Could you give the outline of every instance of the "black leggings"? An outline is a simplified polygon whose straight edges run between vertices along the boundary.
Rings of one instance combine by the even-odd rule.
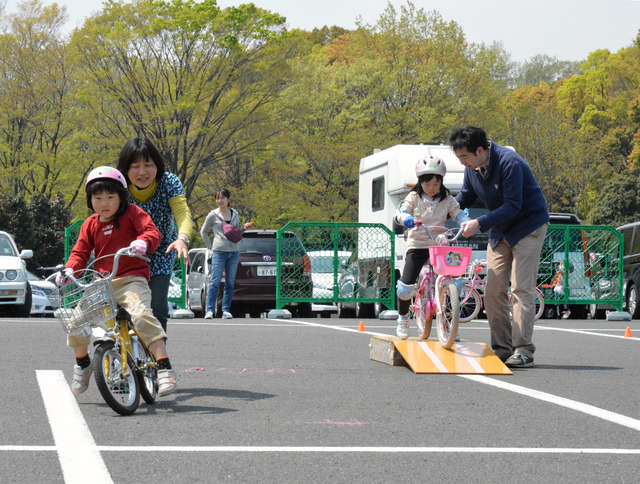
[[[400,279],[403,284],[412,285],[417,281],[420,271],[429,258],[429,249],[409,249],[406,254],[405,259],[405,263],[402,275]],[[408,314],[410,304],[410,300],[399,300],[398,305],[398,313],[403,316]]]

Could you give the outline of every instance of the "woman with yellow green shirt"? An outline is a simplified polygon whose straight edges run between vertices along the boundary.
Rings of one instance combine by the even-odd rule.
[[[154,314],[166,332],[168,315],[168,292],[176,255],[188,262],[188,246],[193,225],[192,216],[187,204],[183,185],[175,174],[166,172],[164,161],[155,146],[147,138],[133,138],[126,143],[120,153],[117,168],[126,178],[131,197],[131,202],[140,207],[148,213],[162,235],[162,240],[157,250],[151,255],[149,264],[151,275],[150,286],[152,294],[151,306]],[[174,227],[177,223],[178,230]]]

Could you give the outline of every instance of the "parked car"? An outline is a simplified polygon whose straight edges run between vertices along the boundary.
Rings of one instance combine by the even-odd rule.
[[[205,248],[198,248],[189,250],[189,257],[191,261],[187,276],[187,307],[194,313],[195,317],[203,317],[206,311],[206,302],[209,285],[210,268],[208,255],[209,251]]]
[[[32,292],[32,304],[30,314],[33,315],[53,315],[55,310],[59,307],[59,301],[55,284],[27,271],[27,276]]]
[[[623,306],[632,317],[634,319],[640,319],[640,308],[638,305],[638,298],[640,287],[640,222],[635,222],[618,227],[617,230],[622,233],[624,238],[623,243]]]
[[[318,251],[309,251],[308,253],[311,263],[311,267],[313,286],[313,298],[334,298],[334,274],[340,275],[346,266],[351,255],[351,251],[338,251],[335,255],[333,250],[322,250]],[[313,302],[311,306],[313,313],[318,313],[327,318],[331,313],[339,311],[336,302]],[[337,256],[337,261],[333,261],[335,256]],[[334,262],[338,264],[334,268]]]
[[[273,230],[246,230],[239,244],[239,263],[235,281],[231,312],[236,317],[249,313],[253,317],[259,317],[261,313],[276,308],[276,281],[277,261],[276,240],[277,232]],[[297,236],[292,232],[285,232],[283,236],[283,261],[281,277],[282,291],[285,296],[311,299],[313,294],[313,284],[311,276],[311,263],[305,248]],[[210,273],[209,261],[200,258],[208,259],[207,249],[191,249],[192,265],[188,278],[188,304],[191,310],[200,315],[206,308],[206,298]],[[285,307],[299,317],[311,317],[311,303],[304,301],[290,303]],[[224,277],[219,289],[214,315],[219,318],[222,312],[221,308],[224,286]]]
[[[385,248],[370,251],[370,256],[362,259],[358,258],[359,249],[355,248],[346,264],[346,268],[340,276],[338,284],[339,288],[339,297],[343,299],[364,298],[388,298],[391,290],[391,274],[388,255]],[[386,307],[383,303],[375,302],[360,302],[344,301],[338,303],[338,318],[344,318],[353,317],[362,318],[377,317]]]
[[[568,256],[570,265],[569,276],[569,282],[564,285],[569,288],[571,299],[591,299],[591,285],[587,273],[585,258],[589,256],[584,249],[580,232],[573,232],[574,240],[570,241]],[[538,276],[538,284],[548,284],[554,279],[558,263],[564,260],[565,252],[558,252],[552,253],[554,247],[559,243],[564,241],[552,241],[548,231],[542,250]],[[570,213],[550,213],[550,225],[582,225],[581,221],[577,215]],[[572,304],[568,306],[571,311],[571,319],[583,319],[587,318],[588,304]],[[546,303],[543,317],[552,319],[562,317],[557,305]]]
[[[0,311],[6,312],[9,316],[24,317],[28,317],[30,313],[32,304],[32,291],[27,276],[26,264],[24,260],[33,257],[33,250],[23,250],[19,252],[12,236],[6,232],[0,231]]]

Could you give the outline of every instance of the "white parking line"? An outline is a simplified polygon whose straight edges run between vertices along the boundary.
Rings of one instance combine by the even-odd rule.
[[[85,421],[74,396],[61,371],[57,370],[37,370],[36,374],[55,444],[64,478],[66,484],[84,484],[88,479],[93,483],[113,483],[111,477]]]

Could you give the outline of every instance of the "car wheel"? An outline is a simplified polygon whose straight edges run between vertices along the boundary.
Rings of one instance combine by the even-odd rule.
[[[312,317],[312,314],[311,303],[299,303],[299,304],[296,309],[296,313],[297,317],[304,318],[308,318]]]
[[[640,309],[638,306],[638,300],[637,302],[638,294],[637,287],[633,284],[631,284],[628,290],[627,295],[627,308],[633,319],[640,319]]]
[[[595,304],[590,304],[589,307],[589,313],[592,320],[601,319],[605,319],[606,317],[606,310],[604,309],[599,309],[597,305]]]
[[[543,314],[543,318],[546,319],[556,319],[557,317],[556,306],[554,305],[548,305],[547,307],[546,305]]]
[[[24,305],[16,306],[15,314],[17,317],[24,318],[29,317],[30,315],[32,303],[32,295],[30,283],[26,283],[26,293]]]
[[[355,314],[357,318],[369,318],[372,316],[373,312],[373,304],[369,303],[356,303],[356,305]]]
[[[337,312],[338,318],[343,318],[341,319],[353,317],[355,314],[354,310],[350,308],[348,308],[341,303],[338,303],[338,310]]]

